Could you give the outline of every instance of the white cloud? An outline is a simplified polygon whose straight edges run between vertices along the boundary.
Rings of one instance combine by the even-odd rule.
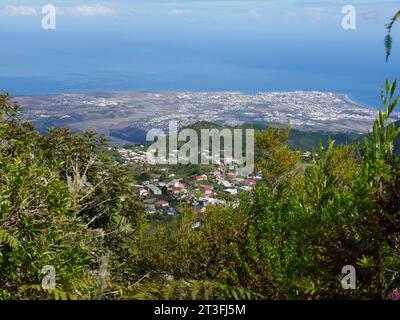
[[[313,16],[318,16],[318,17],[322,16],[325,12],[325,9],[320,7],[308,7],[303,10]]]
[[[4,10],[5,14],[12,16],[36,16],[37,14],[36,9],[31,7],[23,6],[7,5]]]
[[[320,7],[309,7],[304,9],[304,12],[308,15],[315,21],[321,22],[322,21],[326,20],[327,13],[325,9]]]
[[[370,10],[372,11],[367,11],[362,13],[362,17],[366,20],[377,20],[379,17],[379,13],[376,11]]]
[[[167,13],[171,16],[183,16],[185,13],[185,11],[181,9],[173,9],[171,10]]]
[[[57,7],[56,8],[56,14],[61,16],[65,15],[65,11]]]
[[[250,9],[249,11],[249,15],[254,18],[258,18],[262,16],[254,9]]]
[[[89,6],[85,5],[83,6],[79,6],[71,8],[70,7],[68,11],[73,14],[84,15],[90,16],[99,15],[107,15],[113,13],[113,9],[103,6]]]

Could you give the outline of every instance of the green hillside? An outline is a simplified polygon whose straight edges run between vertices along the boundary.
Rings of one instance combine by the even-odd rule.
[[[336,145],[340,145],[349,144],[357,141],[361,135],[356,133],[343,133],[320,131],[303,131],[296,129],[290,129],[289,136],[287,143],[290,147],[296,150],[309,151],[313,149],[318,149],[320,141],[324,147],[328,147],[328,140],[334,140]],[[196,130],[199,133],[201,129],[217,129],[228,128],[232,129],[235,128],[260,130],[262,131],[266,129],[268,125],[247,123],[237,127],[224,126],[208,122],[199,122],[186,127]]]

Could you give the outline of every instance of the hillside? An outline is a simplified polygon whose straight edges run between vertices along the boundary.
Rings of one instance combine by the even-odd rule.
[[[310,151],[319,147],[319,143],[321,142],[323,146],[327,146],[329,140],[334,140],[336,145],[350,144],[358,140],[363,135],[351,132],[339,132],[317,131],[304,131],[296,129],[290,129],[289,138],[287,142],[292,149],[306,151]],[[202,121],[186,127],[184,128],[191,128],[198,132],[202,129],[206,129],[239,128],[245,129],[252,128],[256,130],[264,130],[268,127],[263,124],[257,124],[247,123],[237,127],[225,126],[208,122]]]
[[[318,131],[304,131],[297,129],[291,129],[287,143],[293,150],[310,151],[318,148],[320,142],[324,147],[328,146],[328,141],[333,140],[337,146],[360,142],[369,134],[360,134],[352,132],[340,132]],[[252,128],[256,130],[265,130],[266,125],[258,123],[247,123],[237,127],[225,126],[218,124],[204,121],[200,121],[188,126],[183,127],[182,129],[187,128],[194,129],[198,134],[201,129],[218,129],[220,130],[224,128],[240,128],[245,129]],[[112,131],[112,136],[127,140],[134,142],[145,142],[146,135],[144,131],[139,129],[125,128],[122,130],[116,130]],[[394,141],[394,154],[400,154],[400,139],[398,136]],[[397,128],[400,128],[400,120],[395,122]]]

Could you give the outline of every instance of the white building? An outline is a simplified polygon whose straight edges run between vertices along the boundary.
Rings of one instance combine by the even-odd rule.
[[[229,188],[231,189],[225,189],[225,193],[226,192],[232,195],[236,195],[238,194],[238,190],[233,188]]]
[[[149,185],[147,186],[150,191],[155,195],[160,195],[162,194],[161,190],[157,187],[153,185]]]

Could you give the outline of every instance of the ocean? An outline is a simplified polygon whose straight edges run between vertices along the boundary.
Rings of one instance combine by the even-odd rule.
[[[0,20],[0,91],[8,91],[15,96],[59,93],[64,92],[113,91],[239,91],[243,92],[313,90],[343,93],[358,103],[375,108],[380,107],[380,89],[386,79],[393,80],[398,76],[400,61],[400,37],[394,35],[393,53],[389,63],[385,62],[384,38],[386,34],[385,25],[398,6],[392,1],[357,5],[357,29],[345,31],[341,26],[342,15],[340,2],[305,2],[291,8],[288,0],[283,8],[279,2],[247,1],[232,1],[235,6],[225,1],[205,2],[192,5],[174,2],[175,11],[162,5],[147,8],[145,4],[132,8],[134,14],[128,15],[131,6],[122,1],[111,16],[91,17],[81,17],[64,14],[57,19],[57,30],[44,31],[40,26],[40,15],[29,17],[9,17]],[[400,29],[393,30],[400,35]]]

